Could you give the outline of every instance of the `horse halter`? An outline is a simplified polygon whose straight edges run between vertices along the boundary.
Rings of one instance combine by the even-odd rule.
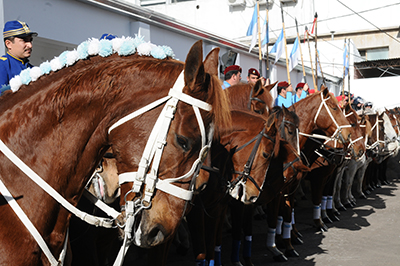
[[[238,200],[240,187],[244,189],[242,198],[245,194],[246,183],[249,179],[260,192],[263,190],[258,185],[254,179],[250,174],[253,163],[261,141],[262,137],[265,137],[270,140],[274,143],[274,140],[270,136],[265,133],[265,127],[263,130],[253,138],[242,146],[235,150],[235,153],[238,152],[252,143],[255,142],[254,146],[244,167],[243,171],[240,172],[235,170],[233,172],[239,176],[231,182],[228,181],[228,188],[231,193],[238,196],[234,197]]]
[[[330,99],[331,95],[325,99],[324,100],[323,95],[321,92],[321,103],[318,109],[314,119],[314,124],[316,124],[317,120],[322,109],[324,106],[326,110],[334,124],[335,124],[336,128],[335,132],[333,133],[331,137],[328,137],[316,134],[311,134],[313,135],[302,133],[301,131],[299,134],[304,136],[324,139],[326,140],[324,144],[325,144],[329,141],[334,140],[335,142],[339,139],[342,143],[345,143],[345,141],[341,131],[344,128],[349,128],[352,126],[350,125],[344,125],[340,126],[335,119],[326,103],[326,101]]]
[[[379,131],[380,131],[379,127],[379,123],[384,122],[383,120],[379,120],[379,118],[377,114],[376,119],[374,126],[371,127],[371,133],[376,127],[376,140],[372,145],[368,145],[367,142],[368,139],[366,139],[366,148],[372,150],[374,149],[381,143],[385,144],[385,142],[379,139]]]
[[[128,115],[118,121],[109,129],[109,133],[115,128],[132,119],[166,102],[164,107],[156,122],[150,135],[139,164],[137,172],[126,172],[119,175],[119,183],[122,184],[126,182],[133,182],[132,190],[127,193],[139,193],[144,183],[146,186],[143,197],[140,202],[136,202],[134,208],[138,210],[144,208],[149,208],[151,205],[151,201],[156,189],[160,190],[187,201],[191,200],[194,192],[193,189],[196,177],[211,145],[214,128],[212,124],[207,135],[203,121],[199,109],[210,111],[211,107],[208,103],[194,98],[182,92],[184,85],[184,75],[182,70],[174,85],[170,90],[168,96],[158,100]],[[192,106],[201,132],[202,146],[199,156],[193,164],[190,170],[184,175],[179,177],[162,180],[158,178],[158,168],[160,164],[163,151],[166,144],[167,135],[179,101],[182,101]],[[191,176],[196,176],[192,179],[189,190],[183,189],[172,184]],[[151,169],[149,170],[151,164]]]
[[[253,96],[253,90],[252,88],[250,92],[249,99],[248,106],[247,106],[250,111],[251,109],[251,104],[253,100],[256,101],[257,101],[263,104],[266,104],[263,100],[257,97],[253,97],[252,94]],[[269,113],[268,107],[267,104],[266,107],[266,108]]]
[[[347,147],[347,149],[350,149],[352,154],[355,160],[358,156],[355,154],[354,147],[354,143],[356,143],[358,141],[363,141],[361,140],[365,137],[364,136],[360,136],[360,137],[354,140],[349,139],[351,140],[350,141]],[[353,111],[349,112],[351,113],[345,114],[344,115],[346,118],[354,114]],[[357,160],[360,160],[364,157],[362,156]],[[359,126],[361,127],[362,125],[360,124]],[[358,123],[359,123],[359,121],[355,122]]]

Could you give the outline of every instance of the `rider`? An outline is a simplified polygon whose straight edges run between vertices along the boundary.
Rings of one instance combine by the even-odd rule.
[[[25,22],[15,20],[13,21],[9,21],[5,23],[3,34],[4,41],[7,51],[5,55],[0,58],[0,87],[3,86],[8,85],[10,80],[15,76],[20,74],[21,71],[27,68],[31,68],[33,67],[29,62],[28,58],[31,56],[32,48],[32,44],[33,36],[37,36],[37,32],[32,32],[29,27]],[[5,88],[2,88],[0,91],[1,94]]]
[[[284,106],[288,109],[294,102],[293,93],[293,89],[292,85],[285,81],[278,83],[277,89],[278,95],[276,99],[275,98],[274,106],[278,106],[280,107]],[[308,86],[303,86],[300,98],[299,97],[299,101],[307,96],[306,91],[308,88]]]
[[[293,96],[293,103],[295,103],[303,99],[307,96],[307,92],[309,88],[307,83],[298,83],[296,87],[296,92]]]
[[[241,77],[242,69],[240,66],[236,65],[230,65],[232,66],[228,66],[224,71],[224,81],[222,87],[222,89],[225,89],[233,85],[234,85],[238,84],[241,80]]]
[[[247,84],[254,85],[260,77],[260,74],[258,70],[254,68],[250,68],[248,71],[247,81],[249,83]]]

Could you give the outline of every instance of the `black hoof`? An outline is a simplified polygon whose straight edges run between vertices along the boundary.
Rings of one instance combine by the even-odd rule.
[[[349,209],[353,207],[351,204],[352,203],[347,203],[343,206],[347,209]]]
[[[328,231],[328,227],[323,223],[321,223],[321,224],[317,226],[317,231],[327,232]]]
[[[285,255],[281,254],[282,255],[278,255],[273,257],[274,261],[279,262],[284,262],[288,261],[287,257]]]
[[[339,207],[338,210],[341,211],[347,211],[347,208],[346,210],[345,205],[344,207],[343,205]]]
[[[302,239],[303,237],[303,235],[298,231],[294,232],[294,233],[297,237]]]
[[[363,199],[367,199],[366,195],[364,194],[363,194],[358,198]]]
[[[330,218],[332,222],[340,221],[340,220],[336,215],[332,214],[328,216],[330,217],[328,218]]]
[[[292,237],[291,239],[291,243],[294,245],[300,245],[304,244],[303,240],[301,238],[297,237]]]
[[[295,250],[294,249],[292,250],[286,250],[285,252],[285,256],[288,257],[299,257],[299,253]]]
[[[333,223],[333,221],[327,216],[323,218],[322,219],[324,223]]]
[[[334,213],[333,211],[334,215],[339,216],[341,215],[339,211],[334,211]]]

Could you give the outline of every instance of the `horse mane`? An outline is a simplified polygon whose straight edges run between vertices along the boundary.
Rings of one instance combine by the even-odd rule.
[[[231,123],[232,123],[231,119],[230,104],[227,94],[222,90],[218,76],[214,75],[207,74],[210,80],[210,84],[209,89],[207,102],[212,106],[212,110],[208,113],[213,119],[215,127],[215,132],[216,132],[215,136],[216,138],[221,128],[226,128],[231,127]]]
[[[46,97],[50,102],[59,121],[63,118],[64,110],[69,98],[75,93],[82,94],[86,88],[93,88],[89,95],[93,98],[97,91],[102,91],[101,100],[103,105],[107,106],[119,95],[123,96],[123,92],[135,83],[129,82],[118,82],[114,76],[124,77],[124,80],[133,80],[134,75],[139,82],[150,82],[140,77],[144,73],[154,78],[147,87],[155,89],[160,82],[160,77],[178,76],[184,67],[184,63],[173,59],[174,54],[171,48],[167,46],[158,46],[144,41],[142,36],[133,38],[129,37],[116,38],[112,40],[100,40],[92,38],[82,43],[72,51],[65,51],[50,61],[46,61],[39,66],[24,70],[10,81],[12,93],[5,93],[2,99],[20,90],[25,92],[18,94],[24,94],[26,98],[38,91],[43,87],[47,87],[49,92]],[[212,118],[216,127],[225,126],[230,126],[231,121],[229,109],[229,103],[225,94],[220,87],[218,79],[215,75],[206,74],[208,82],[204,82],[209,89],[206,101],[212,106],[212,111],[206,114]],[[21,95],[15,100],[11,105],[21,101]],[[98,86],[87,86],[94,83]],[[175,80],[171,80],[172,84],[165,84],[171,86]],[[103,74],[107,71],[107,75]]]

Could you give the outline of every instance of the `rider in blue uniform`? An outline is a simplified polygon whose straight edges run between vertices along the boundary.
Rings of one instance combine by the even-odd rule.
[[[37,33],[30,30],[28,25],[24,22],[15,20],[16,21],[9,21],[5,24],[3,34],[4,41],[7,51],[4,56],[0,57],[0,83],[1,93],[5,90],[5,86],[9,84],[9,82],[14,76],[19,75],[22,70],[33,67],[29,62],[28,58],[31,56],[32,48],[32,44],[33,36],[37,36]]]
[[[230,65],[232,66],[228,66],[224,71],[224,81],[222,85],[222,88],[223,90],[233,85],[240,83],[241,79],[242,68],[240,66],[236,65]]]
[[[278,106],[280,107],[284,106],[288,108],[293,104],[295,99],[294,98],[292,85],[285,81],[278,83],[277,89],[278,95],[276,99],[275,98],[274,106]],[[303,85],[302,92],[300,96],[297,100],[298,101],[306,97],[306,91],[309,87]]]

